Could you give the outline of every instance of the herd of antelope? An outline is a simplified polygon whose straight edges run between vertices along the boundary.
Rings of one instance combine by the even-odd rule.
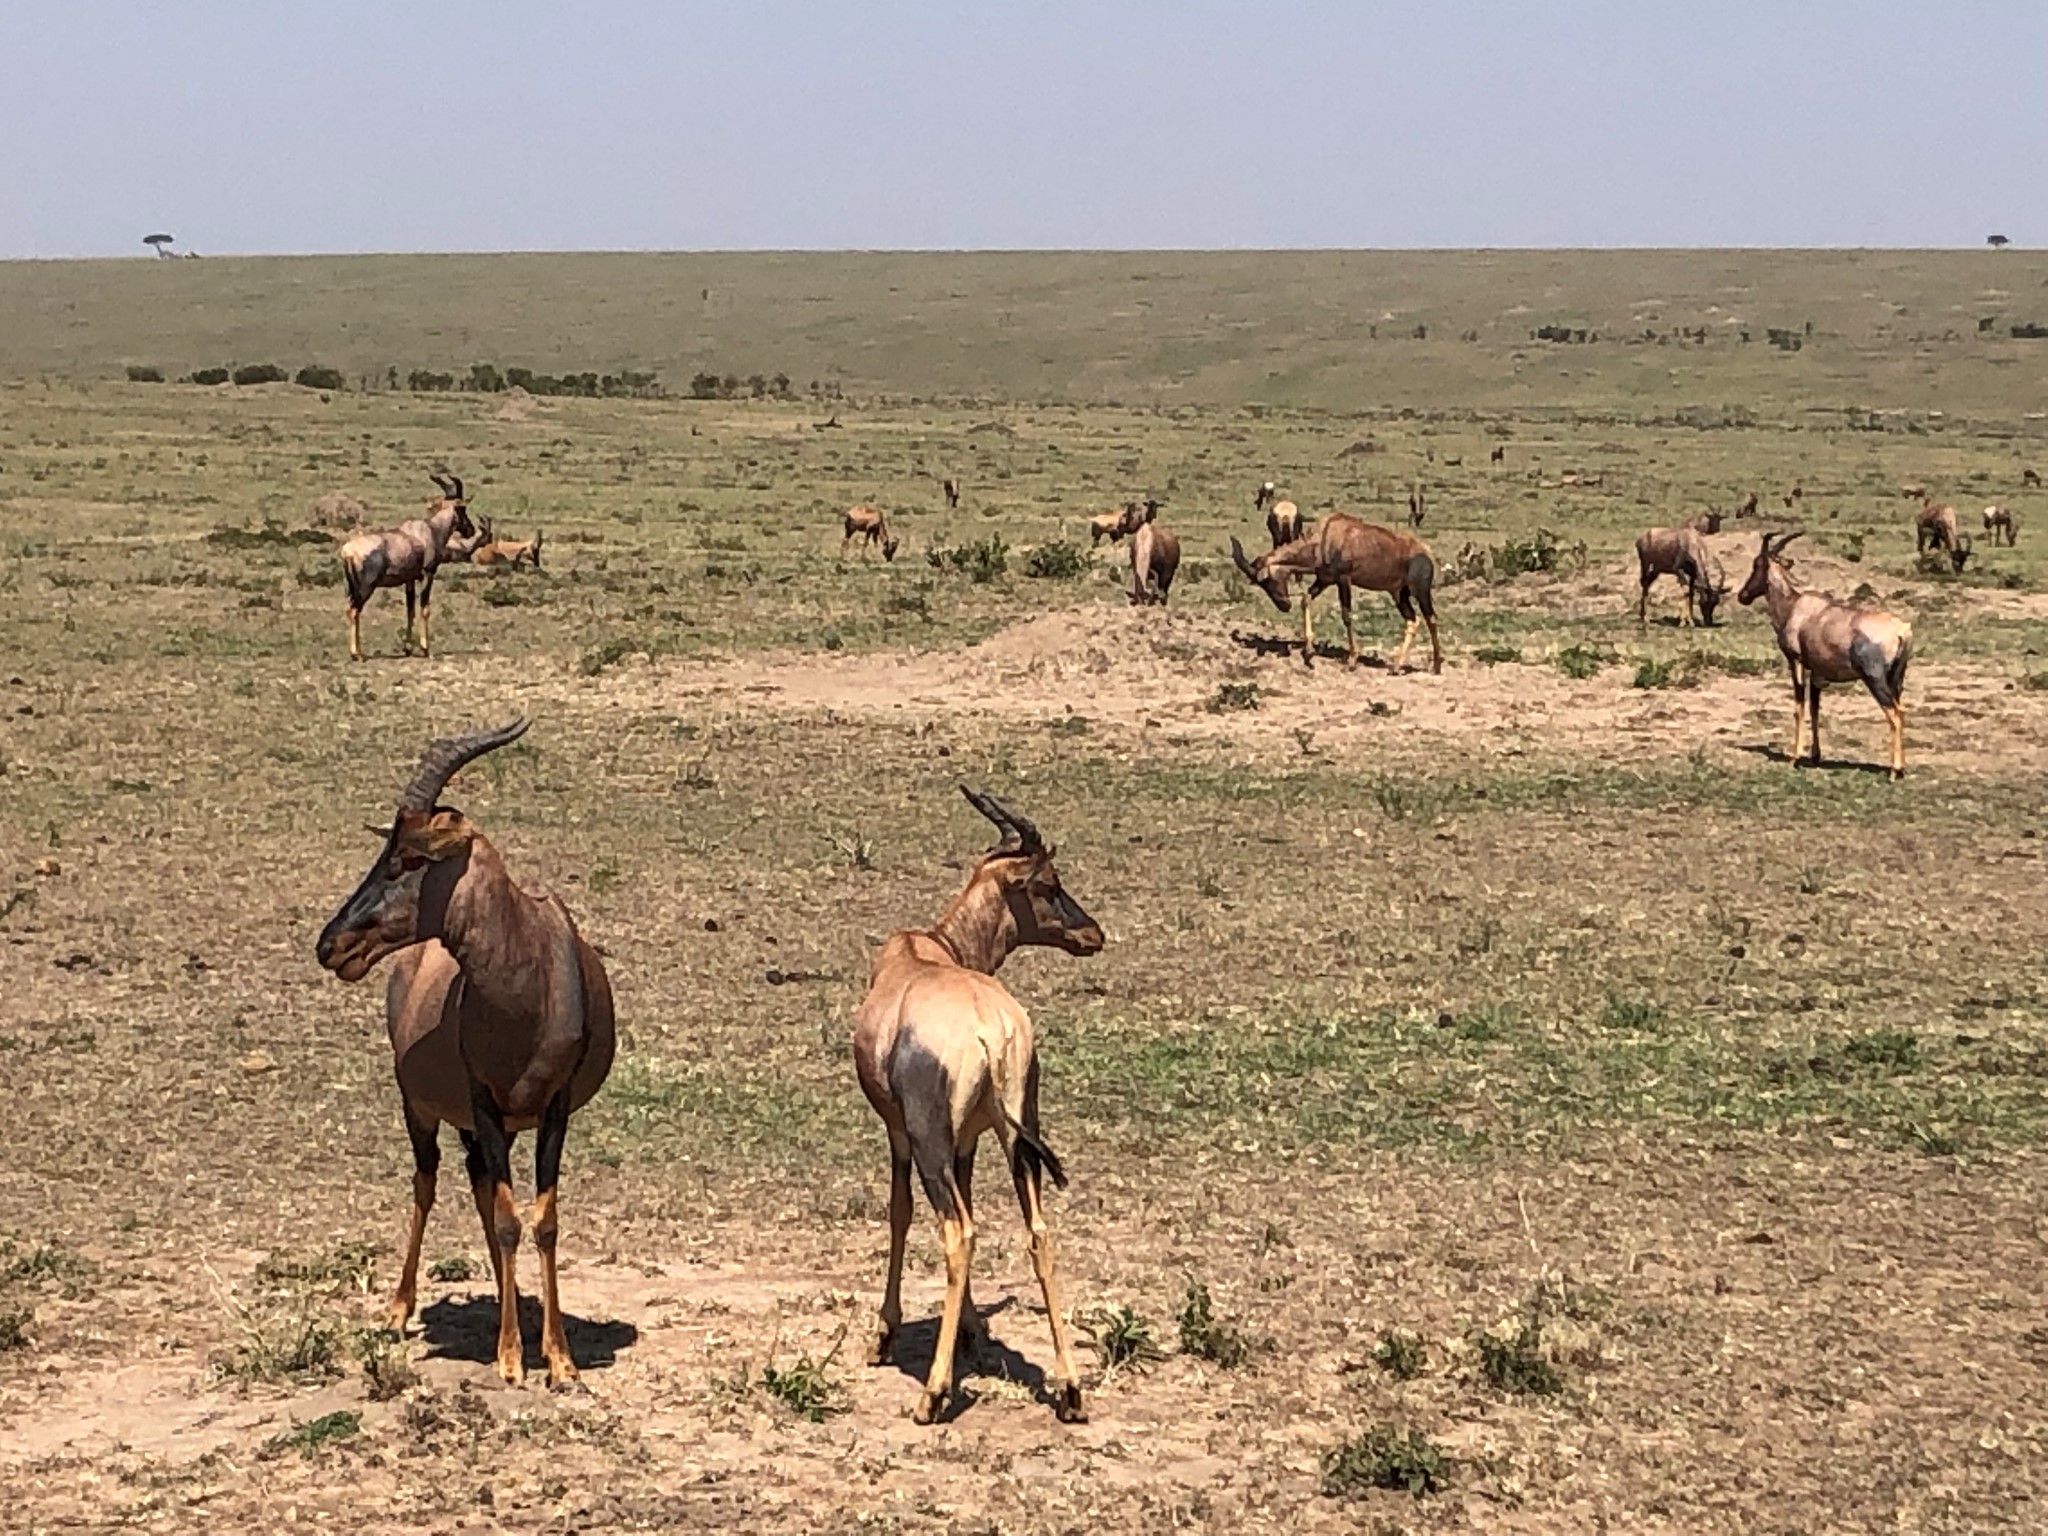
[[[388,1326],[402,1330],[414,1313],[422,1238],[435,1199],[443,1124],[457,1130],[499,1297],[496,1369],[510,1383],[525,1374],[515,1269],[523,1224],[512,1193],[511,1146],[520,1132],[535,1132],[535,1197],[529,1223],[542,1274],[541,1352],[551,1386],[576,1378],[557,1282],[558,1182],[570,1119],[605,1083],[617,1047],[612,995],[604,961],[558,897],[521,888],[479,826],[440,799],[458,770],[524,735],[525,720],[432,743],[398,799],[370,869],[317,938],[318,964],[351,983],[394,955],[384,1002],[401,1112],[414,1157],[412,1212]],[[913,1416],[921,1424],[941,1418],[953,1394],[956,1356],[984,1335],[971,1293],[975,1151],[985,1132],[995,1135],[1023,1217],[1058,1369],[1051,1406],[1068,1423],[1087,1417],[1059,1295],[1042,1183],[1067,1181],[1039,1121],[1039,1062],[1030,1017],[994,973],[1018,947],[1043,946],[1086,957],[1104,948],[1103,929],[1064,888],[1052,851],[1031,821],[984,793],[962,789],[1000,836],[931,927],[896,931],[877,950],[851,1035],[856,1079],[886,1130],[891,1163],[888,1257],[873,1363],[891,1360],[902,1321],[902,1276],[916,1180],[938,1219],[947,1280],[936,1350]],[[1355,589],[1388,593],[1406,624],[1393,667],[1403,669],[1419,628],[1428,627],[1433,674],[1443,665],[1434,604],[1435,562],[1420,537],[1336,511],[1311,522],[1267,480],[1253,497],[1270,545],[1253,558],[1231,537],[1233,566],[1285,613],[1301,581],[1303,664],[1313,665],[1312,599],[1334,586],[1345,624],[1347,664],[1359,660],[1351,601]],[[1904,775],[1902,692],[1914,645],[1910,625],[1879,609],[1796,586],[1784,553],[1798,531],[1765,532],[1736,601],[1764,605],[1792,680],[1795,710],[1791,757],[1819,763],[1820,694],[1827,684],[1862,683],[1886,715],[1892,778]],[[360,660],[360,612],[378,587],[405,586],[411,642],[416,590],[419,651],[429,654],[433,577],[447,563],[540,568],[542,541],[497,542],[488,517],[472,521],[461,479],[435,474],[441,494],[423,516],[387,531],[356,533],[342,545],[352,655]],[[1638,625],[1646,624],[1651,587],[1665,576],[1679,585],[1686,624],[1710,623],[1731,588],[1708,543],[1723,515],[1711,512],[1638,538]],[[1132,604],[1166,603],[1182,551],[1151,497],[1090,519],[1091,541],[1128,545]],[[1914,522],[1919,552],[1962,569],[1973,548],[1953,508],[1926,501]],[[892,561],[900,546],[881,509],[857,505],[843,516],[842,556],[857,538]],[[1991,542],[2011,546],[2018,526],[2009,509],[1993,504],[1982,515]],[[1421,487],[1410,491],[1411,525],[1422,519]],[[1734,515],[1754,515],[1754,493]]]

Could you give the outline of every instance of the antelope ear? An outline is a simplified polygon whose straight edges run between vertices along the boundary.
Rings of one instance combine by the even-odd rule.
[[[459,855],[467,849],[474,836],[474,829],[458,809],[440,807],[424,818],[404,827],[400,833],[401,847],[437,862]]]

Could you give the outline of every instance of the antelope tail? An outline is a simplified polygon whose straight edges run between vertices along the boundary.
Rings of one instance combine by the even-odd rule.
[[[1024,1126],[1009,1113],[1002,1080],[987,1039],[983,1036],[979,1040],[995,1093],[996,1108],[1013,1135],[1012,1157],[1013,1175],[1028,1172],[1036,1176],[1049,1176],[1057,1188],[1064,1190],[1069,1182],[1059,1158],[1037,1132]]]

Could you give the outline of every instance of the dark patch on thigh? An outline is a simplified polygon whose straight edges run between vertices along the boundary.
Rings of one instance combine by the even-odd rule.
[[[1890,673],[1890,664],[1881,645],[1861,634],[1857,634],[1850,640],[1849,655],[1852,666],[1881,708],[1888,709],[1896,706],[1898,698]]]
[[[951,1115],[953,1085],[950,1073],[942,1061],[913,1035],[900,1035],[885,1066],[889,1088],[902,1114],[914,1164],[932,1207],[944,1219],[958,1215],[952,1191],[953,1164],[957,1152]]]

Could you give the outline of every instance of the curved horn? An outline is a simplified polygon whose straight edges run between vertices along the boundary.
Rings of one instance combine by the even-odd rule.
[[[1776,556],[1793,540],[1802,536],[1803,530],[1796,530],[1787,533],[1765,535],[1765,547],[1771,555]]]
[[[1258,577],[1251,564],[1246,558],[1240,542],[1236,536],[1232,536],[1230,540],[1231,555],[1235,564],[1248,580],[1258,581]]]
[[[1003,832],[1002,848],[1025,852],[1040,852],[1044,847],[1042,837],[1032,823],[1008,809],[987,794],[962,785],[962,793],[973,807]]]
[[[413,778],[399,798],[398,806],[401,811],[426,811],[432,809],[449,780],[465,765],[486,753],[515,741],[527,731],[531,720],[521,717],[499,728],[438,739],[426,749]]]
[[[453,498],[456,494],[449,479],[437,471],[429,471],[429,478],[445,496]]]

